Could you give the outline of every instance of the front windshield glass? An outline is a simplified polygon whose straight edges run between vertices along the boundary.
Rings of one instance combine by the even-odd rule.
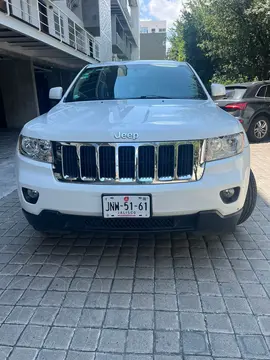
[[[183,99],[206,100],[207,96],[192,70],[186,64],[176,64],[161,63],[157,64],[131,64],[94,67],[87,68],[83,71],[70,91],[64,101],[69,102],[83,101],[104,100],[137,99],[167,99]]]

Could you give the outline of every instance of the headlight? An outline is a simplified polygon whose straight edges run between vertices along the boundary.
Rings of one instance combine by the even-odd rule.
[[[206,161],[210,161],[222,159],[237,155],[238,154],[242,152],[244,147],[244,140],[245,138],[243,133],[239,133],[237,134],[221,137],[216,138],[208,139],[206,143],[206,155],[205,159]]]
[[[53,158],[52,153],[52,146],[50,141],[46,140],[42,140],[29,137],[21,136],[20,135],[19,146],[19,150],[21,154],[31,158],[35,160],[40,161],[51,163]]]

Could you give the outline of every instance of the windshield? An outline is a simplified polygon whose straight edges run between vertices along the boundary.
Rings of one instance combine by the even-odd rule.
[[[195,75],[187,65],[183,64],[165,64],[139,64],[117,65],[87,68],[83,71],[70,91],[64,101],[68,102],[97,100],[130,99],[164,98],[177,99],[199,99],[206,100],[207,96]]]
[[[229,87],[231,88],[226,88],[226,98],[229,99],[233,99],[238,100],[242,99],[247,89],[248,88],[233,88]]]

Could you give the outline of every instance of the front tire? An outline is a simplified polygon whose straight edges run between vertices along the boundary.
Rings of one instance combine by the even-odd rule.
[[[241,224],[247,220],[251,215],[256,205],[257,195],[257,190],[256,179],[251,169],[250,174],[250,176],[248,189],[247,193],[246,198],[241,216],[238,222],[238,225]]]
[[[257,143],[263,141],[268,137],[270,125],[269,124],[269,120],[267,117],[263,116],[257,116],[252,122],[249,128],[247,133],[248,137],[251,142],[255,142]]]

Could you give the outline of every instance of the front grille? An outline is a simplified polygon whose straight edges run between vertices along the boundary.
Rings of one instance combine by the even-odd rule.
[[[144,143],[111,143],[105,144],[89,143],[65,143],[53,142],[54,156],[54,173],[57,179],[62,181],[101,183],[113,183],[128,184],[135,183],[154,184],[172,182],[195,181],[199,180],[202,176],[204,168],[204,164],[202,160],[203,141],[192,141],[190,142],[178,142],[154,143],[150,144]]]
[[[154,168],[155,160],[154,158],[155,154],[155,150],[154,146],[150,145],[151,146],[143,146],[139,147],[138,158],[139,158],[138,167],[138,175],[140,179],[153,179],[154,177],[154,173],[155,169]]]

